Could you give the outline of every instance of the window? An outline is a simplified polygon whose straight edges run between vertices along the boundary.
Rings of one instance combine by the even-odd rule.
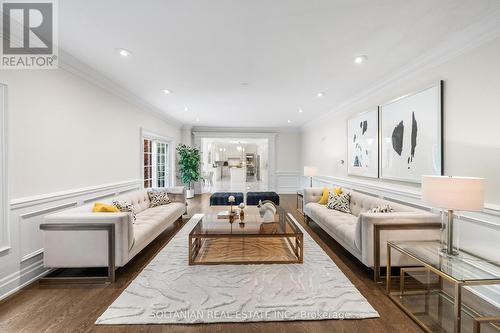
[[[159,187],[169,187],[169,144],[163,141],[145,138],[143,140],[143,158],[144,180],[144,188]]]

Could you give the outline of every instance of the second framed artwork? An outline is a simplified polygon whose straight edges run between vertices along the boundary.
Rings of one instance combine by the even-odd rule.
[[[348,120],[347,124],[348,142],[348,174],[367,177],[378,178],[379,174],[379,162],[378,158],[379,140],[379,119],[378,108],[373,109],[358,115]]]
[[[417,92],[404,96],[380,106],[380,178],[420,183],[423,175],[442,175],[443,171],[442,104],[442,80],[436,84]]]

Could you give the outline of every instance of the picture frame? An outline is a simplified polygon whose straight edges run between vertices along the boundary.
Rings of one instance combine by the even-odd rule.
[[[347,120],[347,146],[348,151],[347,164],[348,175],[353,175],[374,178],[379,178],[379,112],[378,107],[361,113]]]
[[[379,160],[380,178],[384,179],[420,183],[422,175],[442,175],[444,170],[443,155],[443,80],[435,84],[409,94],[399,97],[379,106],[379,135],[380,153]]]

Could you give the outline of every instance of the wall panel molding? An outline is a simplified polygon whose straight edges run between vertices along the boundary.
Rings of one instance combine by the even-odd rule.
[[[3,84],[0,84],[0,253],[7,252],[10,248],[10,234],[8,210],[8,189],[7,166],[7,111],[7,86]]]
[[[4,257],[0,256],[0,260],[7,260],[1,265],[0,278],[0,300],[10,295],[16,291],[48,273],[50,270],[43,267],[43,244],[42,235],[39,226],[43,220],[44,216],[74,207],[89,204],[94,201],[108,199],[127,192],[142,189],[142,182],[138,179],[75,189],[10,200],[10,207],[9,218],[13,235],[11,247]]]
[[[300,187],[300,181],[301,173],[297,171],[275,171],[275,177],[276,191],[281,194],[295,194]]]
[[[500,211],[495,204],[486,204],[483,212],[456,212],[455,225],[456,230],[455,237],[455,243],[459,248],[496,262],[500,262],[500,253],[498,253],[498,240],[500,237]],[[390,184],[376,180],[370,181],[364,179],[352,178],[344,178],[329,176],[319,176],[313,178],[313,186],[318,187],[328,186],[329,187],[334,185],[357,191],[366,194],[408,205],[418,208],[439,213],[439,211],[431,207],[424,205],[421,201],[421,196],[419,188],[397,184]],[[496,286],[482,286],[471,288],[471,291],[488,302],[500,308],[500,287]],[[302,177],[302,184],[307,183],[308,178]]]

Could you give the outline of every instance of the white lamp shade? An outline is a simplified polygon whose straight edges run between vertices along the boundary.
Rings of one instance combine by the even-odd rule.
[[[318,172],[318,171],[317,167],[311,166],[304,166],[304,176],[308,177],[312,177],[317,176]]]
[[[458,210],[475,211],[482,210],[484,206],[484,178],[466,177],[434,176],[423,176],[422,181],[422,198],[423,202],[437,208],[449,210]]]

